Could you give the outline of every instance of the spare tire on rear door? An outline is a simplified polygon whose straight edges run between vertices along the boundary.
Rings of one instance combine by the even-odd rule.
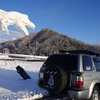
[[[67,74],[61,67],[56,65],[51,65],[53,66],[49,66],[46,70],[44,74],[44,78],[43,81],[44,79],[44,84],[46,88],[49,92],[53,94],[57,94],[61,92],[66,86],[67,82]]]

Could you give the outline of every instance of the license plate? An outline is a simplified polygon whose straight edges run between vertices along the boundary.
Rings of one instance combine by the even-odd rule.
[[[40,73],[40,78],[43,78],[43,73]]]

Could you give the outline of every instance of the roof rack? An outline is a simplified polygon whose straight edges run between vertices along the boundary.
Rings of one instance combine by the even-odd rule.
[[[67,50],[69,51],[65,50],[59,50],[60,53],[70,53],[77,54],[75,53],[80,54],[81,54],[94,55],[98,57],[100,57],[100,53],[98,52],[87,50]]]

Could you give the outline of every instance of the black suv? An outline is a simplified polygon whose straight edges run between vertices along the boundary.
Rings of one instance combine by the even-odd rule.
[[[100,53],[96,53],[91,51],[83,50],[73,50],[71,51],[63,51],[62,53],[58,54],[54,54],[48,57],[48,58],[44,63],[40,69],[39,76],[39,78],[38,85],[43,88],[49,91],[50,94],[56,94],[60,95],[64,93],[69,97],[77,100],[82,99],[99,100],[100,90],[99,91],[100,87]]]

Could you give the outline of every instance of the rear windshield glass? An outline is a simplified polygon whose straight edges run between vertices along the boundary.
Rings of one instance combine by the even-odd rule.
[[[78,57],[74,55],[63,54],[59,54],[57,55],[53,55],[48,58],[45,63],[47,66],[52,65],[57,65],[62,67],[66,70],[77,70],[77,61]]]

